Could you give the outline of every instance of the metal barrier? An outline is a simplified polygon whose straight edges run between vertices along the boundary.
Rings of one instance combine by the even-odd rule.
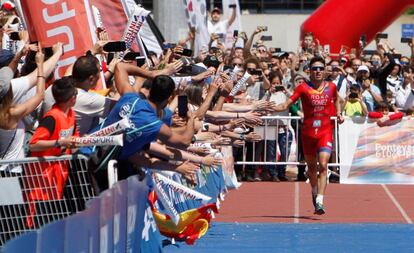
[[[298,142],[301,129],[301,118],[298,116],[263,116],[262,119],[264,123],[262,126],[255,127],[254,131],[262,137],[262,141],[253,144],[253,145],[245,144],[243,147],[243,157],[242,161],[235,161],[235,164],[240,165],[306,165],[303,159],[297,159],[300,157],[299,148],[300,142]],[[287,159],[282,159],[278,161],[269,161],[267,145],[268,141],[275,141],[276,146],[279,147],[279,133],[288,132],[292,135],[293,143],[289,153],[289,148],[287,144],[285,148],[285,153],[291,155],[288,155]],[[331,167],[336,166],[340,166],[338,159],[339,155],[338,134],[338,125],[336,117],[332,117],[331,120],[335,121],[333,133],[333,150],[331,160],[332,162],[327,165]],[[247,158],[247,152],[249,148],[251,157]]]
[[[14,237],[25,232],[37,229],[42,226],[55,220],[59,220],[84,209],[86,201],[95,196],[88,170],[88,159],[84,156],[77,156],[46,157],[42,158],[30,158],[19,160],[6,160],[0,161],[0,246]]]

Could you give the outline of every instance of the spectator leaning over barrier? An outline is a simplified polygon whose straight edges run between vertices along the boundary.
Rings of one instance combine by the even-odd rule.
[[[140,128],[141,130],[130,134],[126,134],[124,145],[119,153],[118,160],[129,165],[138,165],[144,167],[173,170],[183,173],[195,173],[196,166],[185,162],[179,165],[173,165],[166,162],[146,158],[142,151],[148,148],[150,143],[157,139],[170,146],[184,149],[191,144],[194,133],[194,122],[195,116],[192,115],[188,118],[187,127],[183,134],[174,133],[164,122],[171,121],[167,119],[161,119],[165,113],[165,108],[175,88],[175,83],[170,77],[165,75],[153,76],[156,72],[150,72],[129,64],[122,63],[117,65],[115,72],[115,79],[117,88],[123,95],[111,111],[104,123],[102,127],[115,123],[125,117],[129,117],[134,130]],[[130,85],[128,79],[128,75],[144,75],[153,79],[149,94],[148,99],[142,99],[140,95],[134,90],[137,88]],[[165,68],[165,74],[173,74],[182,67],[179,61]],[[135,172],[131,170],[130,173],[124,173],[125,176]],[[128,166],[125,170],[132,169],[132,166]]]
[[[70,148],[74,147],[74,142],[72,141],[72,137],[79,137],[79,132],[75,122],[75,113],[73,109],[76,102],[78,91],[74,85],[74,80],[70,77],[65,77],[55,81],[52,87],[52,92],[55,102],[51,109],[45,114],[38,127],[35,131],[30,143],[31,156],[41,157],[46,156],[58,156],[64,154],[70,154],[71,152]]]
[[[38,67],[36,71],[37,75],[37,80],[36,93],[31,97],[21,103],[17,103],[16,95],[14,92],[14,88],[10,84],[10,80],[13,76],[14,72],[10,67],[1,68],[0,105],[0,153],[1,159],[16,159],[24,157],[23,149],[24,137],[24,125],[21,120],[26,116],[31,113],[37,108],[44,98],[45,84],[44,68],[43,67],[44,55],[39,47],[39,51],[36,55],[36,63]]]
[[[81,135],[85,134],[98,124],[100,118],[105,118],[116,101],[112,99],[90,91],[90,90],[95,88],[100,77],[100,65],[98,59],[94,56],[88,53],[87,55],[79,57],[75,62],[73,66],[72,76],[75,83],[75,87],[77,88],[78,94],[74,108],[76,115],[76,120],[80,134]],[[52,107],[55,102],[52,93],[52,87],[49,87],[46,92],[45,102],[43,108],[44,113]]]

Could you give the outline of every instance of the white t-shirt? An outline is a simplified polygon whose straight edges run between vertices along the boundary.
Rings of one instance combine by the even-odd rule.
[[[207,25],[209,34],[215,33],[216,34],[226,34],[227,32],[228,24],[228,20],[224,20],[214,23],[209,20],[208,19]]]
[[[78,94],[76,100],[74,108],[73,108],[76,114],[76,123],[78,127],[80,135],[86,134],[99,123],[99,118],[104,118],[109,114],[111,106],[113,100],[96,93],[88,92],[78,88]],[[44,114],[51,109],[55,101],[53,97],[51,86],[45,91],[45,98],[43,108],[43,112]]]
[[[283,92],[279,91],[271,94],[270,97],[269,102],[274,102],[276,105],[285,103],[288,99],[288,96]],[[288,119],[282,119],[280,120],[271,120],[267,123],[269,123],[269,125],[273,125],[286,126],[288,123]],[[272,116],[289,116],[289,111],[287,108],[287,110],[280,112],[276,112],[272,113]],[[267,97],[267,95],[264,96]]]
[[[17,124],[17,128],[12,130],[8,130],[0,129],[0,158],[5,160],[14,159],[20,159],[24,158],[24,147],[23,149],[25,134],[25,125],[21,119]],[[30,85],[28,77],[22,77],[20,78],[16,78],[11,80],[11,86],[13,93],[13,104],[20,104],[25,102],[26,100],[34,95],[32,89],[30,89]],[[21,168],[17,169],[11,169],[15,172],[20,172]],[[6,169],[4,166],[0,170]]]
[[[347,91],[349,88],[349,83],[347,79],[348,78],[343,78],[342,83],[340,86],[340,90],[338,92],[341,97],[341,98],[346,99],[347,95]],[[338,86],[339,80],[341,76],[342,75],[338,75],[336,79],[332,81],[336,86]]]

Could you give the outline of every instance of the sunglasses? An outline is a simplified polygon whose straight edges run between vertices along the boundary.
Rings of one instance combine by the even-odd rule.
[[[241,64],[233,63],[233,67],[237,66],[240,67],[244,65],[242,64]]]
[[[324,71],[325,69],[325,67],[323,66],[312,66],[310,69],[313,71]]]
[[[403,61],[399,62],[401,63],[401,65],[405,66],[409,64],[409,62]]]

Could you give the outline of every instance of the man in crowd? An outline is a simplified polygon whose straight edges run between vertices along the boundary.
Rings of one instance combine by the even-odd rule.
[[[208,20],[207,26],[209,34],[217,34],[215,35],[221,34],[225,35],[227,32],[227,30],[232,24],[235,20],[236,16],[236,11],[235,7],[232,7],[232,13],[229,19],[227,20],[221,20],[221,15],[222,13],[220,9],[216,7],[211,12],[211,20]]]

